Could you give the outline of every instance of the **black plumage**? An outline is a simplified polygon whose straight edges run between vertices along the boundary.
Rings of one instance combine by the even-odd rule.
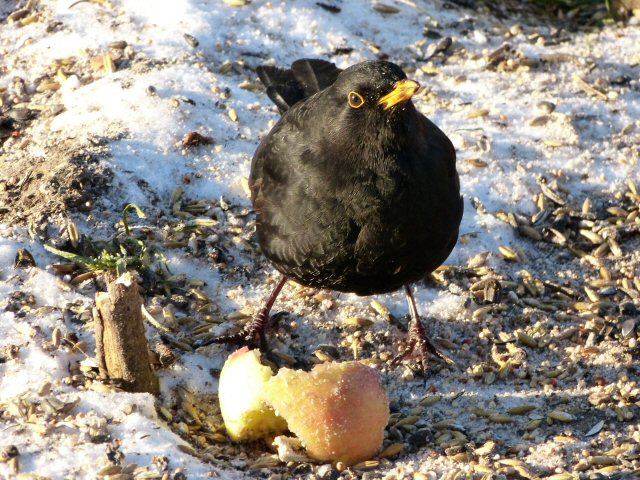
[[[366,295],[393,291],[425,277],[445,260],[455,245],[463,210],[454,148],[445,134],[415,108],[411,100],[418,87],[396,64],[382,61],[363,62],[343,70],[326,61],[304,59],[294,62],[290,70],[264,66],[256,70],[269,96],[282,112],[282,118],[261,142],[253,157],[250,180],[253,204],[257,217],[257,234],[263,253],[284,277],[262,312],[264,319],[256,318],[244,333],[254,338],[262,336],[268,312],[287,277],[304,285]],[[409,288],[405,287],[412,310],[411,341],[404,358],[418,349],[424,361],[428,351],[438,353],[424,335]]]

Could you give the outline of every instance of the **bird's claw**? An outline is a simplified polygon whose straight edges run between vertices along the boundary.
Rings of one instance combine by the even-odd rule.
[[[239,347],[246,346],[252,349],[256,348],[262,351],[266,351],[266,339],[263,332],[254,326],[252,321],[238,332],[231,334],[222,335],[209,340],[206,344],[213,344],[211,343],[234,345]]]
[[[411,336],[407,347],[400,353],[392,359],[391,364],[392,367],[397,367],[402,362],[408,360],[417,353],[418,354],[423,373],[427,372],[428,361],[431,356],[434,356],[438,358],[448,365],[456,365],[455,361],[436,348],[426,337],[418,338]]]
[[[267,344],[265,335],[266,321],[261,313],[258,317],[254,318],[238,331],[234,333],[222,335],[205,340],[196,345],[197,348],[214,344],[222,344],[233,345],[239,347],[247,346],[251,349],[258,349],[261,351],[267,351]]]

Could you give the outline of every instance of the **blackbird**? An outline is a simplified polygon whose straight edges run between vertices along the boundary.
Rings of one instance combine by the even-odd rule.
[[[258,146],[252,161],[249,183],[257,219],[257,237],[263,253],[282,276],[260,313],[238,334],[222,339],[265,346],[264,334],[270,310],[287,278],[303,285],[365,295],[389,292],[404,287],[411,315],[408,347],[393,360],[395,364],[417,352],[424,368],[430,352],[449,362],[432,344],[425,335],[409,284],[423,278],[439,266],[448,257],[456,242],[463,212],[454,147],[446,135],[434,124],[417,110],[411,100],[420,87],[418,83],[409,79],[398,65],[384,61],[366,61],[342,70],[326,60],[302,59],[294,62],[289,70],[263,65],[256,70],[269,95],[283,116]]]

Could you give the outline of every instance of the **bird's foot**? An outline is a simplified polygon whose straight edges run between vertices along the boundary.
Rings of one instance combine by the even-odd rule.
[[[427,372],[428,361],[431,356],[436,356],[444,362],[450,365],[455,365],[456,362],[436,348],[424,334],[423,330],[411,329],[409,333],[409,342],[405,349],[391,361],[391,366],[396,367],[402,362],[410,359],[416,354],[419,358],[423,373]]]
[[[267,345],[265,334],[266,326],[266,319],[263,323],[258,316],[248,322],[241,330],[235,333],[220,336],[213,339],[213,343],[234,345],[239,347],[246,346],[252,349],[256,348],[262,351],[266,351]]]
[[[214,343],[221,344],[229,344],[239,346],[247,346],[252,349],[257,348],[263,352],[267,352],[267,344],[265,334],[268,327],[270,312],[275,301],[287,280],[286,276],[282,276],[264,305],[257,316],[251,320],[238,332],[208,339],[197,344],[196,347],[200,347],[210,345]]]
[[[432,354],[451,366],[456,364],[453,360],[438,350],[431,342],[426,335],[419,316],[415,300],[409,286],[405,284],[404,288],[409,307],[411,318],[409,332],[409,342],[404,351],[392,360],[391,365],[395,367],[405,360],[410,359],[416,352],[419,356],[423,374],[426,373],[429,358]]]
[[[213,344],[223,344],[234,345],[239,347],[246,346],[252,349],[256,348],[262,351],[267,351],[267,344],[265,334],[268,323],[268,313],[261,311],[259,315],[247,322],[244,327],[235,333],[227,334],[211,338],[199,343],[197,347],[207,346]]]

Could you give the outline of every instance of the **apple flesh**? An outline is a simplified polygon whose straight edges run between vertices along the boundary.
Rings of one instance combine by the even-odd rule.
[[[273,374],[270,368],[260,363],[260,354],[258,350],[250,350],[245,347],[230,355],[224,365],[219,377],[219,399],[221,412],[227,432],[233,441],[252,441],[260,439],[271,433],[281,433],[287,430],[287,424],[284,419],[276,415],[274,411],[265,400],[263,395],[267,382],[272,378]]]
[[[378,451],[383,441],[384,431],[389,419],[389,401],[377,371],[358,362],[318,364],[310,373],[283,368],[267,383],[264,396],[279,416],[286,419],[289,430],[298,437],[311,457],[323,461],[340,461],[348,465],[372,458]]]

